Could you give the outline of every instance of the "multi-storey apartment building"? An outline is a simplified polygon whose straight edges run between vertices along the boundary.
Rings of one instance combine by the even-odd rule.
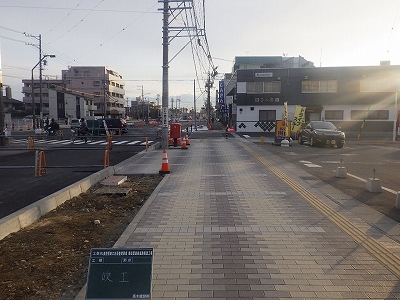
[[[62,70],[62,78],[66,90],[73,93],[80,94],[86,98],[93,99],[97,108],[94,113],[95,116],[114,117],[123,117],[125,113],[125,83],[121,75],[117,72],[105,66],[73,66],[66,70]]]
[[[101,116],[102,117],[125,117],[125,83],[120,74],[110,68],[103,66],[73,66],[66,70],[62,70],[62,79],[54,79],[44,78],[40,89],[40,79],[22,79],[23,87],[22,91],[24,94],[23,101],[26,105],[26,109],[33,111],[33,103],[35,107],[34,115],[38,116],[42,115],[57,118],[57,119]]]
[[[50,86],[63,86],[63,81],[60,79],[52,79],[46,78],[42,80],[42,85],[40,89],[40,80],[38,79],[23,79],[22,82],[23,83],[22,92],[24,94],[23,101],[25,105],[26,110],[31,112],[37,116],[40,116],[40,102],[42,102],[42,112],[43,116],[49,116],[49,90]],[[33,105],[35,106],[35,110],[33,110]]]

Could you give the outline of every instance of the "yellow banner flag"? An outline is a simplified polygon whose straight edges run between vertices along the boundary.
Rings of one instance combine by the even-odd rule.
[[[306,123],[305,122],[305,112],[306,108],[301,106],[296,106],[295,109],[294,116],[291,126],[292,124],[292,129],[291,127],[292,132],[296,133],[300,131],[302,124]]]
[[[288,107],[287,102],[282,103],[284,104],[284,110],[283,119],[286,120],[288,119]]]

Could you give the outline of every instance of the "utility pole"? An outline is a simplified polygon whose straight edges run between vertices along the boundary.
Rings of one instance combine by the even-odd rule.
[[[207,109],[208,119],[208,123],[211,124],[211,104],[210,95],[210,91],[213,86],[215,76],[219,73],[216,71],[217,67],[214,67],[212,73],[208,73],[208,78],[205,88],[206,86],[207,92]]]
[[[169,95],[168,82],[169,80],[168,75],[169,61],[168,63],[169,57],[168,53],[169,47],[169,39],[168,35],[169,19],[169,0],[163,0],[163,36],[162,41],[163,48],[162,83],[162,149],[168,149],[168,120],[169,122],[168,113],[168,101]]]
[[[171,97],[171,110],[167,110],[171,112],[171,117],[174,117],[174,98]]]
[[[190,27],[186,26],[182,27],[170,27],[169,16],[170,18],[170,11],[174,12],[173,19],[174,19],[180,16],[183,10],[192,9],[193,0],[158,0],[159,3],[163,3],[163,43],[163,58],[162,71],[163,69],[162,78],[162,142],[162,149],[168,149],[168,102],[169,98],[168,83],[168,72],[169,64],[191,41],[199,36],[203,34],[204,29],[200,29],[196,27]],[[187,33],[189,31],[193,31],[193,34],[189,35],[190,39],[188,43],[169,61],[169,43],[177,37],[182,36],[183,33]],[[169,36],[169,32],[175,32],[175,35]],[[174,3],[177,7],[172,7]]]
[[[211,114],[210,93],[211,85],[210,74],[208,74],[208,77],[207,82],[205,88],[206,86],[207,92],[207,116],[208,124],[211,124]]]
[[[141,87],[141,94],[142,110],[142,120],[144,120],[144,99],[143,84]]]
[[[195,78],[193,81],[193,90],[194,100],[193,98],[194,104],[193,112],[194,124],[195,129],[197,132],[197,121],[196,104],[196,89]]]
[[[42,89],[42,47],[41,35],[40,33],[38,38],[39,42],[39,63],[40,61],[39,68],[39,85],[40,83],[39,90],[39,98],[40,102],[39,109],[39,114],[40,118],[39,122],[40,128],[44,129],[43,114],[43,108]]]
[[[27,44],[38,48],[39,50],[39,62],[40,66],[39,77],[39,100],[39,119],[40,117],[39,123],[39,127],[35,118],[35,108],[34,95],[32,95],[32,102],[33,108],[32,106],[33,114],[33,128],[35,129],[38,127],[43,128],[43,120],[42,105],[43,107],[42,98],[42,63],[41,63],[44,57],[42,57],[42,48],[41,33],[37,36],[32,35],[28,34],[25,34],[25,36],[30,37],[32,37],[38,40],[38,44],[34,44],[28,43]],[[33,73],[32,75],[32,86],[33,84]],[[34,90],[33,85],[32,87],[32,93]]]

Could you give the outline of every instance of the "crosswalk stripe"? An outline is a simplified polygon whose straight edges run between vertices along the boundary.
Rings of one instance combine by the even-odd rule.
[[[121,141],[113,143],[115,145],[121,145],[130,141]]]
[[[40,144],[61,145],[65,145],[73,143],[74,144],[83,144],[86,143],[82,140],[78,139],[73,142],[70,140],[55,140],[57,139],[48,140],[34,139],[34,143]],[[112,141],[113,145],[146,145],[146,142],[135,140],[137,141],[122,140],[124,141]],[[99,145],[106,145],[109,143],[106,141],[102,140],[92,141],[92,142],[88,140],[86,144]],[[28,143],[29,141],[26,139],[15,139],[14,138],[13,143],[20,144]],[[148,141],[149,145],[155,141]]]

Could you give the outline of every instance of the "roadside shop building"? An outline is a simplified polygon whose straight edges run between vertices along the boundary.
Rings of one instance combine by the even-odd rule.
[[[373,135],[394,135],[398,127],[398,101],[400,66],[381,65],[379,66],[327,67],[274,68],[237,69],[235,74],[237,79],[235,88],[225,94],[234,96],[234,105],[231,114],[235,115],[233,124],[238,132],[254,132],[275,133],[275,120],[283,120],[284,104],[287,101],[289,120],[293,120],[294,111],[296,106],[306,107],[305,121],[322,120],[330,121],[347,133],[354,134],[359,132],[362,124],[365,120],[364,132]]]

